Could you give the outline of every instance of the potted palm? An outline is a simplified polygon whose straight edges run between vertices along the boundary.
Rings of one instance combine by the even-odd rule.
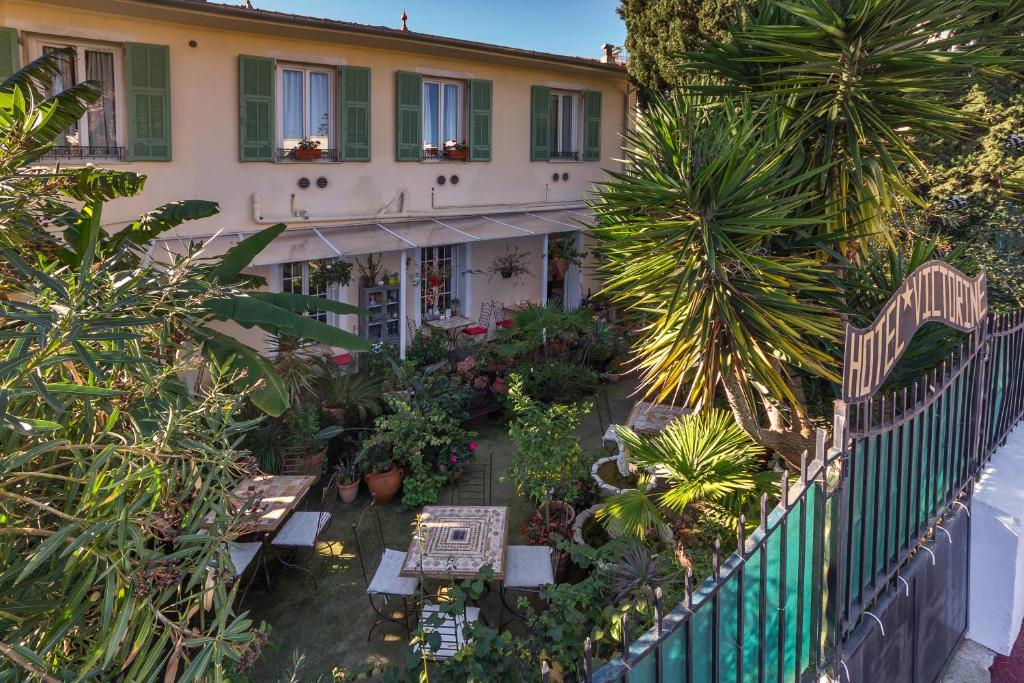
[[[337,475],[337,487],[339,498],[343,503],[350,503],[354,502],[358,495],[360,483],[359,469],[356,465],[353,456],[349,455],[342,457],[334,468]]]
[[[356,461],[364,475],[367,486],[375,501],[380,504],[387,504],[392,501],[400,488],[404,472],[395,464],[390,450],[377,435],[366,440],[356,457]]]
[[[320,140],[314,140],[308,137],[303,137],[291,151],[292,158],[298,161],[305,161],[319,159],[322,157],[322,150],[319,149],[320,144]]]

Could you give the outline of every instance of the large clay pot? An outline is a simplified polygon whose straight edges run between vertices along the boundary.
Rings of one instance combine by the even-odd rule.
[[[375,501],[379,504],[387,504],[392,501],[400,488],[403,475],[402,469],[393,466],[385,472],[369,472],[364,476],[369,490]]]
[[[508,391],[508,384],[506,379],[502,377],[496,377],[493,381],[491,385],[491,390],[496,394],[506,394]]]
[[[324,460],[327,448],[325,447],[317,452],[303,458],[303,468],[306,473],[320,476],[319,475],[323,473]]]
[[[360,483],[357,479],[356,481],[349,484],[343,484],[339,481],[337,485],[338,493],[340,500],[345,503],[352,503],[357,499]]]

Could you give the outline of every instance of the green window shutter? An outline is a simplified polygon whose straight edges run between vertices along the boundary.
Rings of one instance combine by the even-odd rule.
[[[269,58],[239,55],[240,161],[274,161],[276,147],[274,110],[275,70],[275,60]]]
[[[474,161],[491,161],[492,137],[492,81],[475,79],[470,81],[470,122],[469,141],[470,153],[469,160]]]
[[[585,91],[583,95],[584,106],[583,147],[583,160],[593,161],[600,159],[601,111],[602,93],[597,91]]]
[[[547,161],[550,157],[550,91],[548,87],[534,85],[531,91],[531,132],[530,155],[531,161]]]
[[[366,67],[342,66],[340,70],[341,124],[341,160],[346,161],[370,161],[370,108],[371,96],[370,69]]]
[[[17,71],[20,66],[17,31],[12,28],[0,27],[0,79],[5,79]]]
[[[132,43],[125,43],[125,50],[127,85],[128,140],[127,151],[129,160],[171,160],[171,124],[169,46]]]
[[[421,160],[422,146],[422,78],[420,74],[411,72],[397,71],[396,76],[396,157],[398,161],[417,161]]]

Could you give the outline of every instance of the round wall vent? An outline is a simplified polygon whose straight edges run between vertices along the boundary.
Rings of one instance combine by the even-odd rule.
[[[457,175],[452,175],[450,178],[449,182],[453,185],[457,185],[459,182],[459,176]]]
[[[436,176],[436,182],[439,186],[445,184],[446,180],[445,176],[441,175]]]
[[[311,185],[309,178],[305,177],[301,177],[297,182],[298,187],[303,190],[308,189]]]
[[[316,181],[316,187],[319,189],[325,189],[328,185],[328,179],[323,176],[319,176]]]
[[[559,179],[559,175],[558,173],[554,173],[552,176],[552,180],[556,183]]]
[[[567,181],[569,179],[569,175],[567,172],[563,172],[562,175],[562,179],[563,181]]]

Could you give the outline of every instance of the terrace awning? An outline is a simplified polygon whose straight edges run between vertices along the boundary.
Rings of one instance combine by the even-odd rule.
[[[556,233],[583,229],[590,221],[590,212],[585,209],[477,214],[465,216],[426,218],[347,225],[291,227],[258,255],[250,265],[255,266],[381,252]],[[173,255],[185,254],[190,243],[204,243],[204,257],[219,257],[248,233],[222,233],[216,236],[172,236],[158,239],[152,256],[155,260],[166,261]]]

